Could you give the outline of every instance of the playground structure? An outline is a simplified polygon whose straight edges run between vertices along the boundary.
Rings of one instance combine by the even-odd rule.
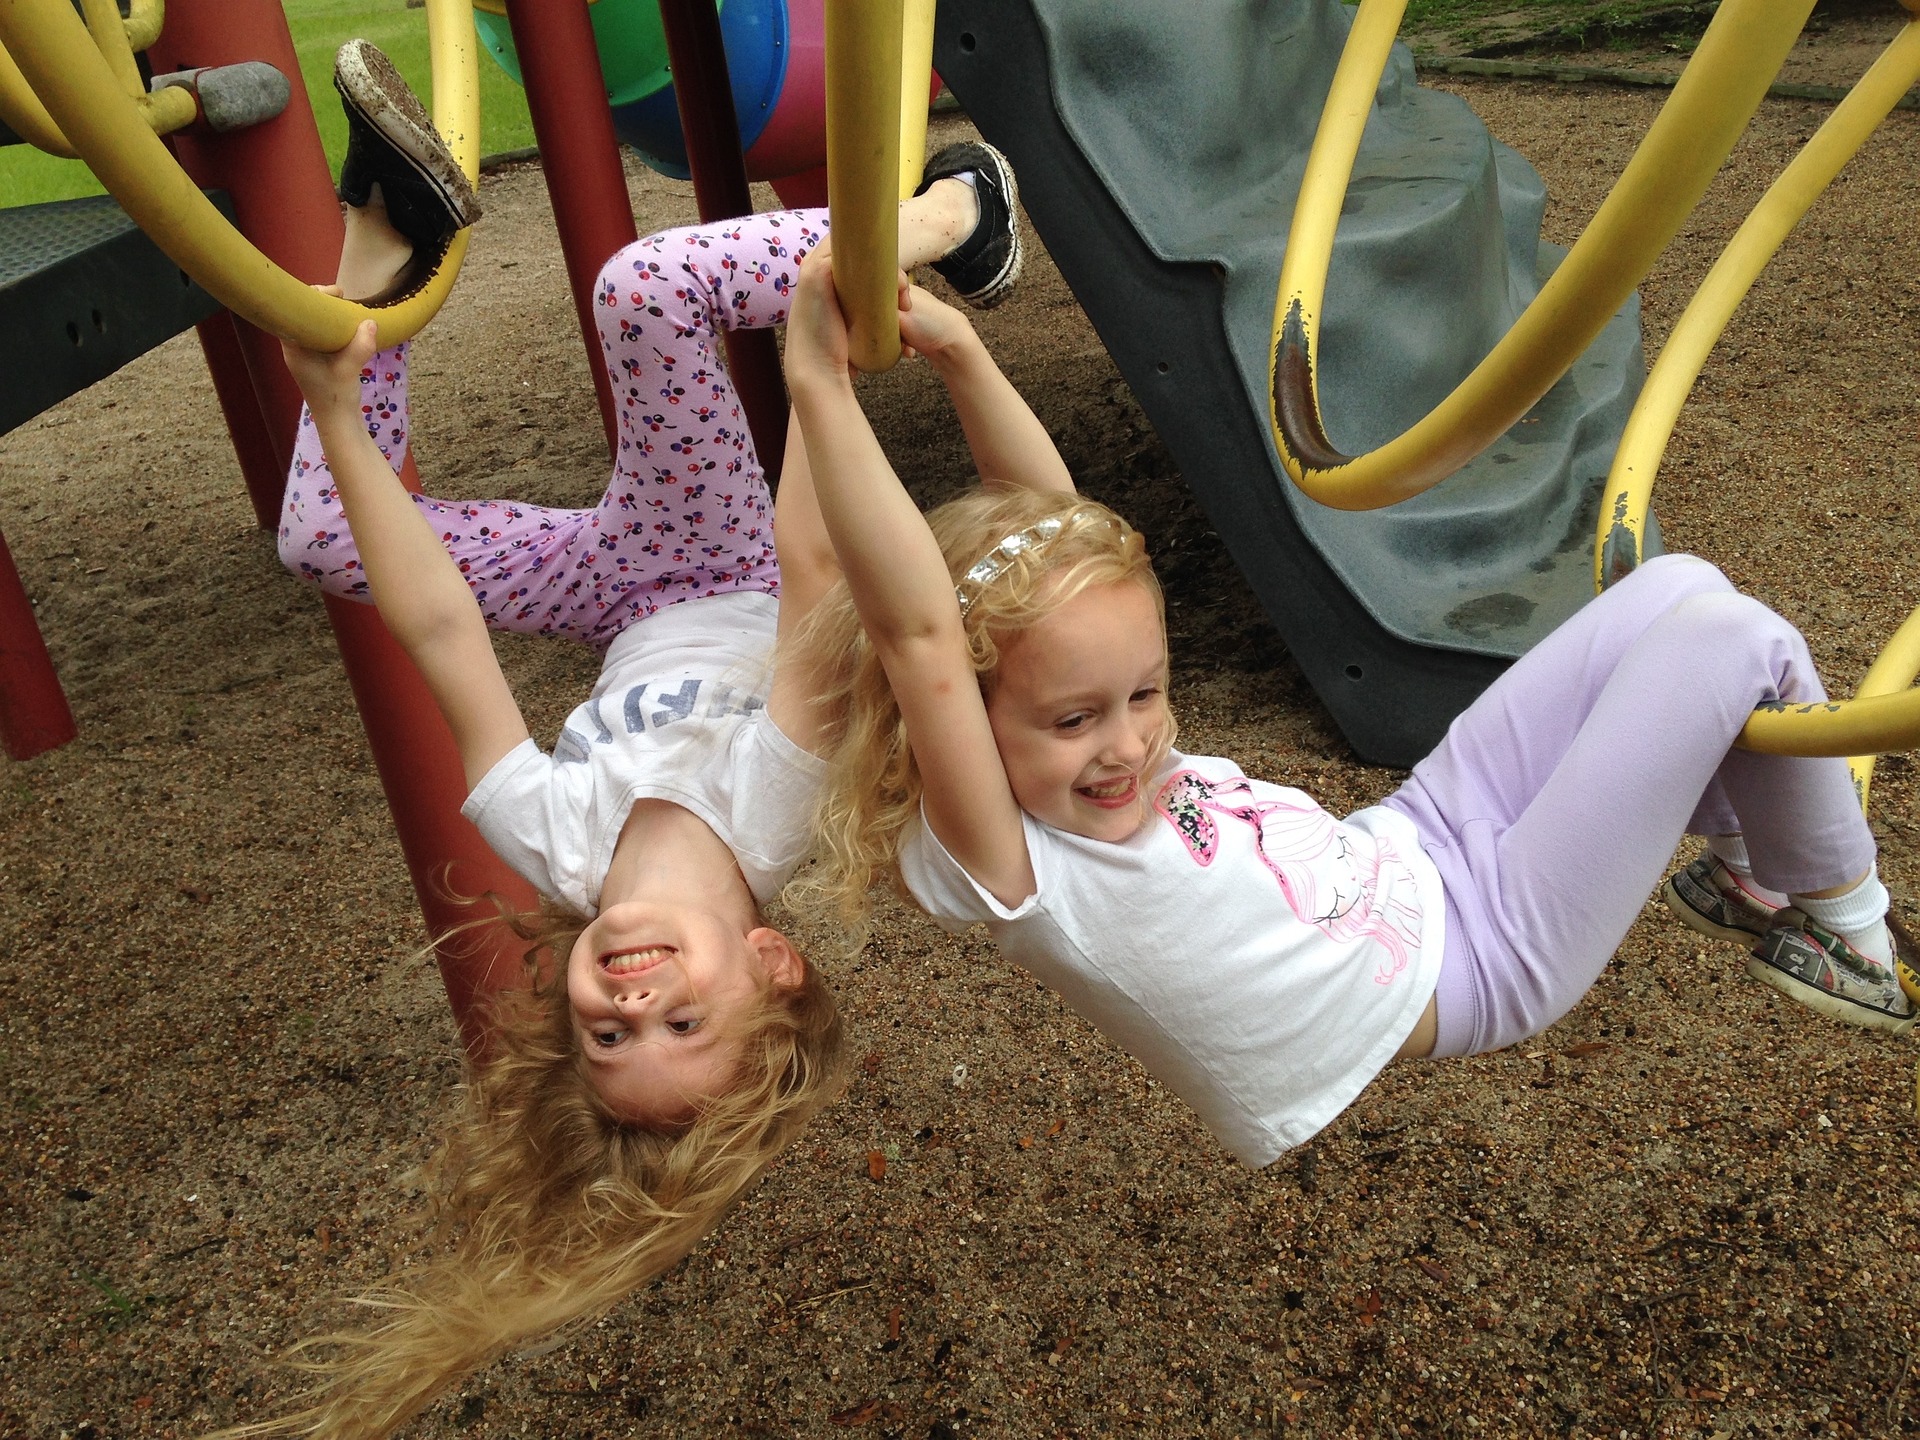
[[[1542,190],[1522,160],[1490,142],[1461,104],[1413,90],[1410,63],[1392,47],[1400,0],[1368,0],[1343,47],[1344,14],[1329,0],[1210,20],[1122,0],[948,0],[933,24],[930,2],[836,3],[824,11],[826,125],[840,290],[853,312],[856,352],[869,370],[895,358],[893,203],[917,175],[926,78],[920,34],[972,117],[1023,171],[1029,210],[1097,328],[1311,680],[1364,755],[1408,762],[1507,661],[1579,603],[1590,574],[1577,533],[1600,519],[1603,573],[1625,573],[1651,535],[1644,488],[1694,369],[1656,370],[1620,455],[1637,489],[1601,508],[1599,477],[1631,403],[1639,357],[1630,294],[1742,129],[1810,4],[1771,18],[1749,51],[1721,19],[1669,107],[1674,130],[1710,117],[1719,151],[1642,196],[1638,159],[1596,223],[1594,281],[1537,243]],[[112,25],[83,25],[65,0],[0,0],[0,122],[79,152],[173,261],[234,314],[202,322],[202,341],[262,525],[275,522],[298,403],[272,337],[338,346],[367,311],[314,293],[307,282],[328,278],[341,234],[330,182],[279,10],[238,22],[220,0],[173,0],[146,53],[155,70],[269,62],[293,84],[284,114],[224,135],[188,120],[160,141],[179,115],[129,92]],[[444,725],[370,607],[326,602],[430,931],[439,935],[468,915],[450,893],[532,899],[457,814],[465,790]],[[633,238],[612,106],[582,76],[599,70],[589,5],[572,1],[505,17],[533,117],[583,334],[592,337],[590,285],[603,258]],[[739,108],[729,92],[721,15],[708,0],[659,0],[688,162],[706,220],[748,208]],[[1755,716],[1755,744],[1809,754],[1898,747],[1920,738],[1908,687],[1920,662],[1920,628],[1910,621],[1852,701]],[[470,174],[478,167],[473,22],[464,0],[430,0],[436,119]],[[512,949],[470,932],[442,948],[442,973],[470,1048],[483,1047],[474,1000],[519,976]],[[1919,69],[1912,24],[1818,151],[1834,169]],[[761,351],[729,348],[760,454],[776,461],[786,414],[769,336]],[[1411,301],[1429,312],[1427,328],[1395,348],[1376,345],[1383,297],[1415,284],[1408,258],[1439,235],[1445,253]],[[388,344],[424,325],[451,285],[465,245],[458,241],[429,287],[404,306],[373,313]],[[1247,56],[1264,108],[1196,78],[1226,56]],[[1819,188],[1805,172],[1765,223],[1782,236]],[[1727,314],[1752,279],[1749,268],[1708,284]],[[1701,358],[1719,327],[1690,313],[1678,331]],[[1665,232],[1614,246],[1658,199]],[[590,337],[587,349],[611,435],[611,394]],[[242,241],[199,186],[226,190]],[[1358,433],[1367,448],[1353,461],[1329,440]],[[1727,0],[1722,17],[1766,9],[1761,0]],[[1432,434],[1457,409],[1468,419],[1442,441]],[[1343,489],[1362,464],[1386,481]],[[1291,66],[1286,86],[1251,64]],[[1276,214],[1295,216],[1283,254]],[[1301,42],[1286,50],[1260,24]]]
[[[300,401],[279,356],[278,336],[336,348],[370,315],[387,345],[414,334],[446,297],[466,248],[461,234],[426,288],[400,305],[373,310],[315,293],[311,284],[330,279],[342,232],[336,196],[280,8],[252,7],[239,17],[224,0],[176,0],[164,14],[155,3],[125,22],[102,11],[84,24],[67,4],[7,3],[0,15],[0,126],[52,153],[84,156],[127,216],[158,244],[139,253],[199,309],[163,318],[157,327],[8,419],[13,425],[198,319],[200,339],[261,527],[275,527]],[[326,597],[326,605],[430,935],[438,936],[441,975],[470,1053],[485,1053],[482,999],[492,990],[520,982],[519,945],[494,927],[456,929],[476,917],[466,900],[489,893],[520,909],[534,906],[533,892],[494,857],[459,811],[466,787],[451,739],[420,679],[369,607]],[[609,106],[579,77],[599,69],[586,2],[513,18],[530,108],[610,444],[613,402],[591,322],[592,282],[604,258],[636,238]],[[751,208],[715,9],[706,0],[668,0],[661,8],[701,215],[710,221]],[[0,550],[0,710],[10,754],[23,759],[71,739],[73,723],[18,577]],[[471,12],[463,0],[430,0],[436,122],[470,176],[478,169],[477,58]],[[192,86],[155,84],[176,98],[152,105],[133,54],[138,45],[153,73],[201,75],[244,65],[271,67],[288,88],[279,112],[224,132],[207,124]],[[776,463],[784,444],[785,402],[772,335],[759,331],[729,345],[729,359],[761,452]],[[910,107],[911,165],[899,162],[901,31],[894,29],[889,192],[917,182],[926,106]],[[917,86],[925,94],[932,8],[922,5]],[[401,478],[419,488],[410,456]]]

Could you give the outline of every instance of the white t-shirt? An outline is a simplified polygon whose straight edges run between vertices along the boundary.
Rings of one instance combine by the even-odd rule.
[[[588,916],[595,914],[614,846],[635,801],[668,800],[697,815],[730,847],[757,901],[768,904],[808,853],[813,812],[826,765],[785,736],[766,714],[764,694],[770,676],[779,602],[766,593],[745,591],[681,601],[629,626],[612,642],[592,696],[571,714],[550,757],[529,737],[488,771],[461,807],[500,858],[541,892]]]
[[[1023,816],[1037,892],[1010,910],[970,877],[921,820],[910,826],[901,851],[902,876],[915,899],[948,930],[985,922],[1006,956],[1024,966],[1194,1108],[1221,1142],[1248,1166],[1262,1167],[1315,1134],[1353,1100],[1407,1039],[1436,988],[1446,921],[1440,878],[1406,817],[1377,806],[1338,822],[1303,792],[1248,778],[1229,760],[1171,754],[1147,822],[1124,842],[1078,837]]]

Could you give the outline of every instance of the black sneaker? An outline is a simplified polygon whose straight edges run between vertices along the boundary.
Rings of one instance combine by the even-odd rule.
[[[1896,922],[1888,923],[1896,949],[1895,965],[1884,965],[1856,952],[1846,941],[1792,907],[1779,910],[1776,923],[1750,955],[1747,972],[1815,1011],[1852,1024],[1897,1035],[1907,1034],[1914,1026],[1916,1003],[1907,996],[1896,973],[1912,955],[1902,950],[1909,938]]]
[[[349,140],[339,188],[340,199],[355,207],[368,204],[377,183],[392,228],[416,245],[416,255],[409,274],[422,284],[445,253],[455,233],[477,221],[481,211],[471,183],[444,144],[429,115],[386,56],[367,40],[355,39],[342,46],[336,56],[334,79],[348,122]]]
[[[931,265],[973,309],[991,309],[1009,297],[1022,271],[1024,256],[1018,221],[1018,191],[1012,168],[1002,153],[983,142],[963,142],[944,148],[928,161],[916,195],[924,193],[937,181],[971,173],[980,217],[972,233],[954,249]]]

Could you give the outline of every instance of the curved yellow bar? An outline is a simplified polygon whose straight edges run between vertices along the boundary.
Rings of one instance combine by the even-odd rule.
[[[0,45],[0,121],[27,143],[44,152],[66,159],[78,158],[77,153],[35,95],[9,54]]]
[[[1920,19],[1908,23],[1766,192],[1721,255],[1672,331],[1637,400],[1613,462],[1601,510],[1594,558],[1596,590],[1605,588],[1639,565],[1651,490],[1675,423],[1714,345],[1756,279],[1800,219],[1909,88],[1920,81]]]
[[[903,39],[903,0],[828,0],[825,15],[826,55],[826,119],[833,276],[850,327],[850,358],[856,367],[869,373],[888,370],[900,357],[897,302],[899,157]]]
[[[1916,609],[1906,620],[1866,673],[1856,691],[1856,700],[1898,695],[1908,689],[1920,673],[1920,609]],[[1868,753],[1853,756],[1850,762],[1855,788],[1864,810],[1867,805],[1876,754]],[[1877,747],[1881,749],[1910,748],[1920,744],[1920,733],[1906,738],[1902,745]]]
[[[931,86],[936,0],[906,0],[903,19],[902,71],[900,105],[899,200],[909,199],[920,183],[924,170]]]
[[[125,93],[137,100],[145,93],[146,87],[138,68],[116,0],[79,0],[82,16],[96,46]]]
[[[129,0],[128,13],[123,22],[125,38],[130,50],[136,53],[143,52],[153,44],[160,34],[164,24],[164,0]]]
[[[1582,353],[1628,296],[1693,208],[1758,105],[1811,10],[1812,0],[1725,0],[1649,133],[1569,255],[1492,352],[1434,411],[1395,440],[1361,457],[1345,456],[1324,435],[1314,386],[1317,334],[1335,228],[1365,121],[1405,0],[1363,0],[1325,108],[1292,223],[1275,309],[1269,376],[1273,435],[1283,463],[1304,492],[1321,503],[1347,511],[1376,508],[1417,495],[1461,467],[1522,417]]]
[[[374,309],[322,295],[275,265],[235,231],[180,169],[144,117],[140,105],[124,91],[67,0],[0,0],[0,39],[54,122],[133,220],[183,269],[224,305],[264,330],[319,350],[340,349],[366,317],[376,319],[383,347],[414,335],[444,302],[464,255],[468,235],[460,233],[426,288],[398,305]],[[469,0],[428,0],[428,18],[435,56],[435,118],[469,177],[478,174],[478,65]]]

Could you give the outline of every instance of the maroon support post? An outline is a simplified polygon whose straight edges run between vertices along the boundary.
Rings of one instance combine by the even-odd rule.
[[[638,238],[586,0],[553,0],[544,4],[509,4],[508,17],[571,287],[598,395],[610,454],[617,450],[616,410],[594,319],[594,287],[600,269],[612,255]]]
[[[0,536],[0,739],[12,760],[24,761],[68,743],[77,733],[74,719],[50,658],[32,608],[4,540]]]
[[[702,223],[751,214],[753,208],[718,14],[713,0],[658,0],[680,119]],[[771,329],[731,331],[725,335],[730,376],[743,405],[758,457],[771,483],[777,483],[786,443],[788,404],[775,337]]]
[[[238,328],[243,323],[224,310],[195,326],[197,334],[260,528],[275,530],[288,469],[279,456],[260,409]]]
[[[242,231],[283,268],[308,281],[332,280],[343,235],[342,220],[283,12],[278,4],[206,0],[171,0],[164,33],[149,55],[157,71],[262,59],[282,70],[294,92],[285,113],[259,126],[218,136],[198,126],[173,136],[177,155],[196,182],[229,190]],[[494,892],[512,906],[531,909],[536,900],[530,888],[499,861],[458,811],[467,787],[450,732],[417,671],[385,629],[374,608],[328,597],[327,608],[429,932],[438,936],[476,917],[473,908],[452,898]],[[235,443],[264,523],[274,523],[301,402],[272,337],[237,321],[232,330],[253,393],[258,429],[244,420],[234,428]],[[520,983],[519,944],[498,927],[490,926],[439,942],[438,955],[442,977],[469,1053],[479,1059],[485,1049],[484,995]],[[220,336],[208,351],[224,373],[222,400],[245,414],[244,395]]]

